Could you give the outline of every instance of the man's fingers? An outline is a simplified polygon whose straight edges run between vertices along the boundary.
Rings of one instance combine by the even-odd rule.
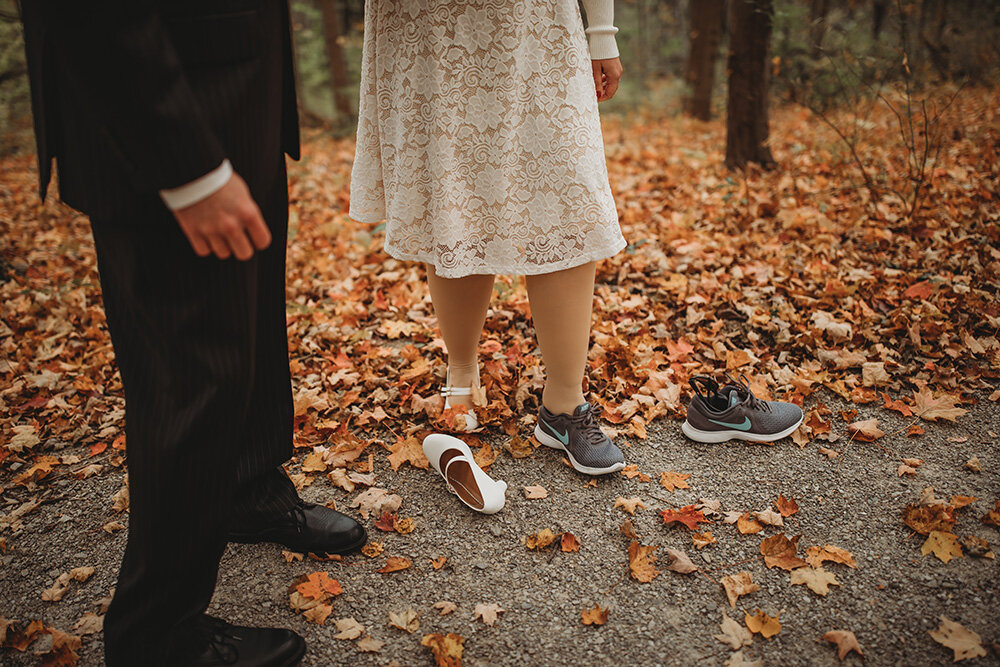
[[[271,234],[259,211],[249,221],[246,225],[245,230],[252,241],[254,246],[258,250],[265,250],[270,244],[272,239]]]
[[[242,229],[234,234],[227,236],[227,242],[235,257],[242,261],[250,260],[254,253],[254,249],[251,245],[250,241]]]
[[[231,251],[226,241],[226,237],[217,235],[208,236],[208,240],[214,254],[220,259],[228,259],[231,255]]]
[[[615,78],[615,79],[610,80],[604,91],[605,99],[611,99],[615,94],[618,88],[619,79]]]
[[[192,248],[196,255],[200,257],[207,257],[213,252],[207,241],[203,236],[194,233],[182,227],[182,229]]]

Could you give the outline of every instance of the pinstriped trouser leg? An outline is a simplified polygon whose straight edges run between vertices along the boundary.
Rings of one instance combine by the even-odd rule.
[[[274,238],[271,248],[247,262],[196,257],[169,212],[157,207],[140,220],[93,221],[93,227],[108,323],[125,390],[127,447],[131,505],[128,542],[115,597],[105,621],[106,658],[109,665],[150,665],[163,656],[172,631],[202,613],[211,599],[225,538],[232,496],[238,485],[275,469],[291,454],[291,403],[285,336],[283,279],[287,208],[283,169],[280,185],[263,209]]]

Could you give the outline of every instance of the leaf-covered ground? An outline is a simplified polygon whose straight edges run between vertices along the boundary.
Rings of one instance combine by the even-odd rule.
[[[946,662],[956,657],[996,659],[1000,478],[997,406],[1000,371],[1000,138],[997,91],[964,90],[937,129],[944,138],[939,160],[928,169],[925,208],[911,220],[893,196],[873,201],[837,136],[804,110],[778,109],[772,124],[773,172],[730,172],[722,168],[723,124],[640,117],[604,122],[609,168],[629,248],[600,266],[587,385],[634,467],[597,483],[581,478],[529,439],[543,379],[522,283],[501,277],[480,350],[488,406],[478,411],[485,430],[469,439],[482,465],[509,483],[508,508],[492,518],[466,512],[427,471],[418,440],[455,418],[440,412],[444,358],[420,266],[392,261],[381,251],[382,231],[346,218],[352,142],[314,136],[291,171],[292,231],[289,243],[288,320],[296,405],[296,456],[288,468],[308,499],[336,505],[367,522],[374,545],[342,562],[318,562],[269,547],[232,547],[223,561],[215,610],[230,618],[292,626],[309,635],[312,664],[445,662],[461,651],[466,664],[585,663],[631,661],[802,664],[858,659],[852,641],[872,664]],[[121,390],[104,321],[87,221],[58,204],[37,204],[31,156],[0,160],[0,351],[0,572],[2,661],[97,664],[101,603],[113,582],[128,520]],[[795,437],[773,446],[694,446],[678,434],[692,373],[747,373],[759,395],[803,403],[808,419]],[[889,185],[904,189],[906,156],[892,113],[882,108],[861,120],[844,111],[833,120],[860,133],[859,156]]]

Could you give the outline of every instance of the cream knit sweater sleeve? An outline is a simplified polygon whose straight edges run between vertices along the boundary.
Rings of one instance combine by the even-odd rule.
[[[592,60],[598,60],[614,58],[619,56],[615,35],[619,29],[613,26],[614,0],[582,0],[587,18],[587,24],[586,32],[588,36]]]

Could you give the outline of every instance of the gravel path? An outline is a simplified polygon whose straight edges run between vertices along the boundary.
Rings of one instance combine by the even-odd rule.
[[[912,536],[899,517],[905,504],[917,501],[923,487],[934,486],[939,496],[970,495],[980,499],[962,511],[954,532],[982,536],[1000,553],[1000,531],[978,521],[1000,496],[1000,422],[993,404],[983,396],[957,424],[923,424],[926,434],[912,439],[903,435],[910,420],[874,407],[859,406],[859,419],[876,415],[887,435],[876,444],[847,443],[845,421],[835,416],[835,431],[844,436],[833,444],[814,442],[801,449],[787,440],[778,445],[698,445],[682,438],[677,421],[657,422],[645,442],[632,441],[625,454],[651,482],[612,475],[591,487],[544,447],[525,460],[502,454],[490,471],[510,484],[507,508],[491,518],[464,510],[433,474],[404,466],[394,474],[381,454],[376,459],[377,484],[402,495],[401,515],[415,517],[416,529],[405,536],[369,529],[389,554],[411,558],[413,568],[393,574],[374,573],[385,561],[354,555],[341,563],[285,562],[277,546],[230,546],[223,559],[212,612],[234,622],[291,627],[308,637],[307,665],[431,665],[430,652],[419,643],[425,632],[456,633],[465,638],[463,665],[723,664],[732,651],[716,639],[723,610],[738,620],[756,608],[780,617],[782,631],[768,641],[757,635],[743,655],[771,665],[838,665],[835,648],[819,638],[830,629],[854,631],[870,665],[950,664],[953,654],[928,636],[943,615],[980,634],[985,644],[1000,642],[1000,561],[966,557],[946,563],[920,554],[921,536]],[[121,487],[121,469],[88,479],[54,484],[50,501],[26,516],[23,533],[10,537],[0,573],[1,615],[24,622],[37,618],[66,631],[110,591],[124,545],[124,533],[109,535],[100,528],[113,517],[111,496]],[[761,538],[779,529],[743,536],[730,524],[709,526],[718,541],[698,552],[684,527],[665,527],[656,512],[710,498],[721,500],[723,510],[762,510],[780,495],[797,499],[801,511],[786,520],[786,535],[802,534],[799,550],[828,543],[853,552],[858,569],[827,563],[841,584],[823,598],[800,586],[790,586],[788,572],[766,568],[758,551]],[[289,608],[287,590],[298,575],[326,569],[344,588],[325,627],[310,624]],[[648,584],[627,577],[627,538],[618,531],[626,514],[612,507],[617,496],[640,496],[648,507],[633,518],[644,544],[660,545],[661,574]],[[578,553],[530,552],[521,543],[522,536],[546,528],[574,533],[582,543]],[[378,653],[361,653],[353,642],[334,639],[333,619],[352,616],[385,645]],[[40,595],[60,573],[82,565],[93,565],[97,573],[84,584],[73,582],[62,602],[42,602]],[[733,611],[716,580],[742,570],[749,570],[762,590],[740,599]],[[663,547],[683,548],[706,573],[683,575],[663,570]],[[319,475],[302,493],[308,500],[345,504],[349,496]],[[388,625],[388,612],[411,609],[420,613],[420,628],[412,636]],[[690,473],[689,488],[670,493],[658,484],[660,471]],[[581,611],[596,604],[610,608],[610,618],[602,628],[581,625]],[[477,603],[497,603],[505,610],[493,628],[472,617]],[[80,665],[100,665],[101,636],[84,636]],[[901,456],[925,460],[914,478],[896,477]],[[35,664],[34,645],[24,654],[0,653],[0,664]],[[545,500],[526,500],[520,487],[539,483],[550,492]],[[431,605],[444,599],[456,603],[457,611],[441,617]],[[849,407],[827,393],[819,397],[836,412]],[[823,444],[845,453],[831,461],[817,451]],[[998,664],[998,653],[993,649],[972,664]],[[983,470],[976,474],[962,466],[976,454]],[[443,569],[432,570],[429,559],[448,556]],[[853,653],[844,662],[862,664]]]

